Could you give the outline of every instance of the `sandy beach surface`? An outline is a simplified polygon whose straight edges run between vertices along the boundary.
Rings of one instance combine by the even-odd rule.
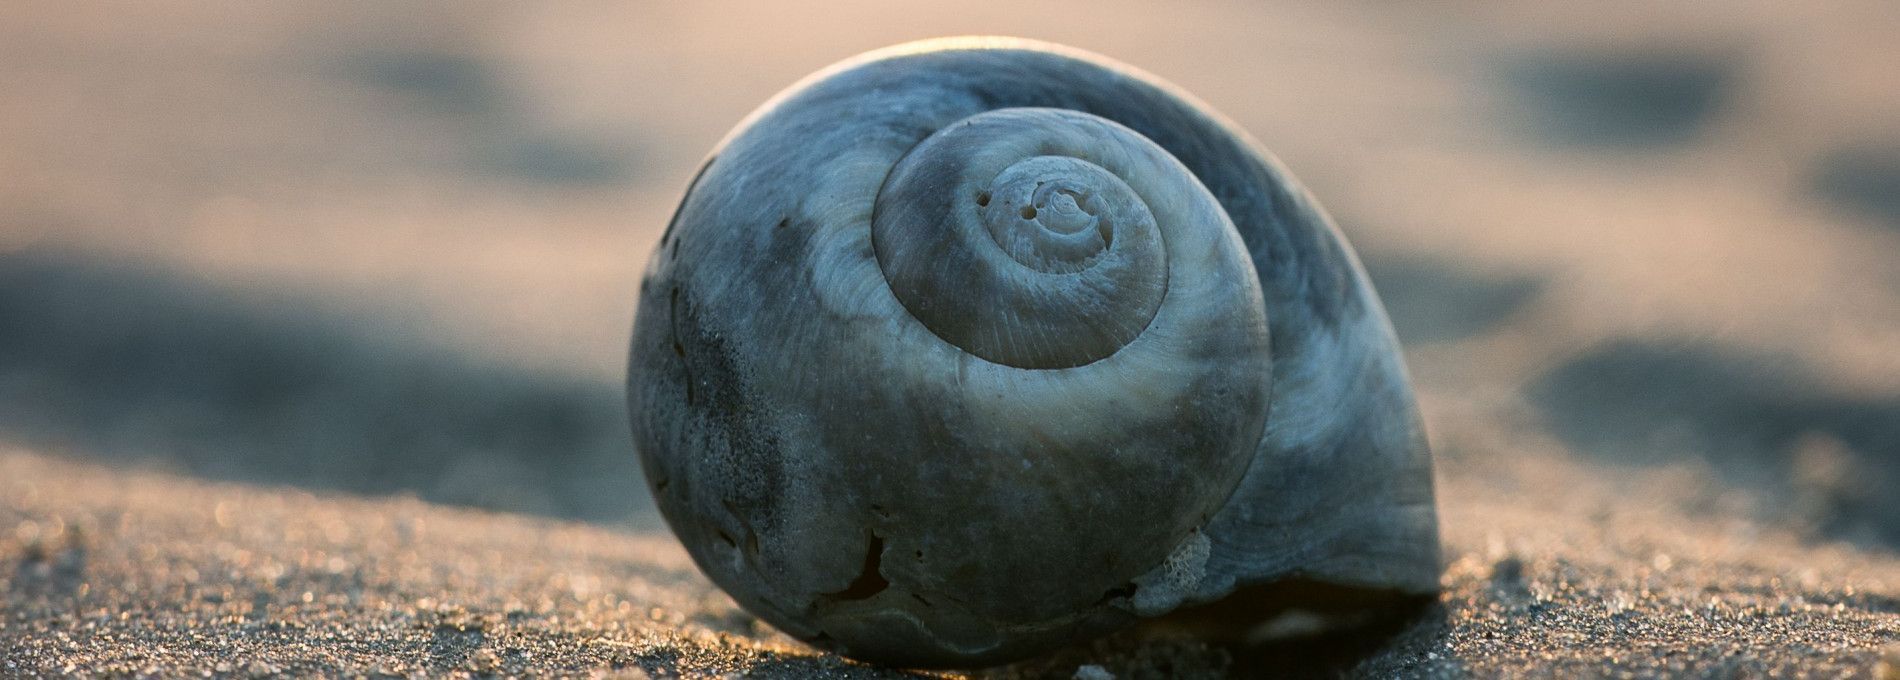
[[[367,499],[282,488],[204,482],[153,472],[120,472],[12,449],[0,456],[0,520],[13,529],[0,545],[8,565],[0,578],[9,606],[0,626],[0,671],[10,675],[258,675],[291,674],[394,676],[620,675],[863,678],[907,676],[815,652],[747,615],[704,579],[668,535],[434,505],[414,499]],[[1701,484],[1687,471],[1637,478],[1537,460],[1481,483],[1451,483],[1444,504],[1450,561],[1440,602],[1399,626],[1350,638],[1299,639],[1280,649],[1231,650],[1161,633],[1131,632],[979,677],[1070,677],[1087,664],[1124,678],[1217,677],[1270,671],[1363,676],[1652,676],[1877,677],[1881,645],[1900,636],[1900,562],[1838,546],[1810,546],[1784,531],[1677,505],[1680,490]]]
[[[1173,81],[1233,118],[1305,181],[1358,249],[1404,341],[1433,446],[1447,563],[1439,601],[1391,623],[1343,635],[1286,621],[1280,643],[1227,649],[1156,630],[1131,631],[981,677],[1534,676],[1894,677],[1900,663],[1900,325],[1900,5],[1884,0],[1729,2],[1404,6],[1367,2],[796,4],[350,2],[147,6],[25,2],[0,7],[0,463],[0,675],[541,675],[889,677],[906,675],[817,653],[748,616],[697,572],[654,511],[629,442],[620,384],[639,271],[698,161],[751,108],[807,73],[866,49],[946,34],[1016,34],[1099,51]]]

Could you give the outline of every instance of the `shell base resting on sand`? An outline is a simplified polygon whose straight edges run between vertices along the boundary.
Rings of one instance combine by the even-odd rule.
[[[960,40],[902,46],[849,61],[812,77],[763,106],[721,144],[689,188],[643,278],[628,380],[634,436],[660,510],[701,568],[748,610],[797,637],[858,658],[908,666],[967,667],[1005,662],[1289,578],[1405,595],[1435,592],[1440,566],[1429,454],[1395,339],[1363,272],[1336,229],[1288,173],[1210,110],[1147,75],[1067,48],[1010,40]]]

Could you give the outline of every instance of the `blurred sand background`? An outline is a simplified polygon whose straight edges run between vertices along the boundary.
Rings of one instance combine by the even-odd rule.
[[[628,439],[619,389],[638,273],[696,163],[746,112],[807,73],[864,50],[913,39],[975,32],[1041,38],[1106,54],[1173,81],[1236,120],[1307,183],[1360,251],[1405,343],[1437,454],[1450,590],[1436,613],[1371,644],[1349,641],[1315,670],[1369,673],[1634,672],[1874,674],[1880,648],[1900,634],[1900,362],[1900,5],[1886,0],[1804,3],[1745,1],[1495,6],[1489,3],[821,3],[9,3],[0,10],[0,575],[6,596],[0,672],[568,672],[880,674],[811,652],[749,619],[694,572],[651,508]],[[1244,670],[1246,655],[1137,634],[1006,673],[1064,676],[1089,662],[1130,677]]]

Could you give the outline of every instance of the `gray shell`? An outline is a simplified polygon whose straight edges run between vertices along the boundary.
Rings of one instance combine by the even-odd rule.
[[[990,39],[918,43],[866,55],[811,77],[765,105],[730,134],[695,177],[644,275],[632,342],[628,384],[634,439],[660,510],[701,568],[748,610],[798,638],[862,659],[907,666],[966,667],[1006,662],[1289,578],[1398,593],[1436,592],[1440,566],[1430,458],[1398,347],[1378,301],[1348,245],[1307,193],[1244,134],[1167,84],[1101,58],[1046,44]]]

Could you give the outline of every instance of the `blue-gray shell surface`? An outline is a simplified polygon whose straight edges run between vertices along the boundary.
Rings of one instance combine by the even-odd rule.
[[[628,388],[634,439],[659,510],[701,568],[746,609],[797,638],[862,659],[913,667],[973,667],[1016,660],[1146,619],[1182,615],[1237,594],[1292,581],[1400,594],[1435,593],[1440,566],[1430,455],[1397,343],[1375,293],[1343,237],[1300,185],[1242,132],[1181,92],[1131,68],[1067,48],[1005,38],[918,42],[869,54],[817,73],[761,107],[722,142],[695,177],[647,265],[632,336]]]

